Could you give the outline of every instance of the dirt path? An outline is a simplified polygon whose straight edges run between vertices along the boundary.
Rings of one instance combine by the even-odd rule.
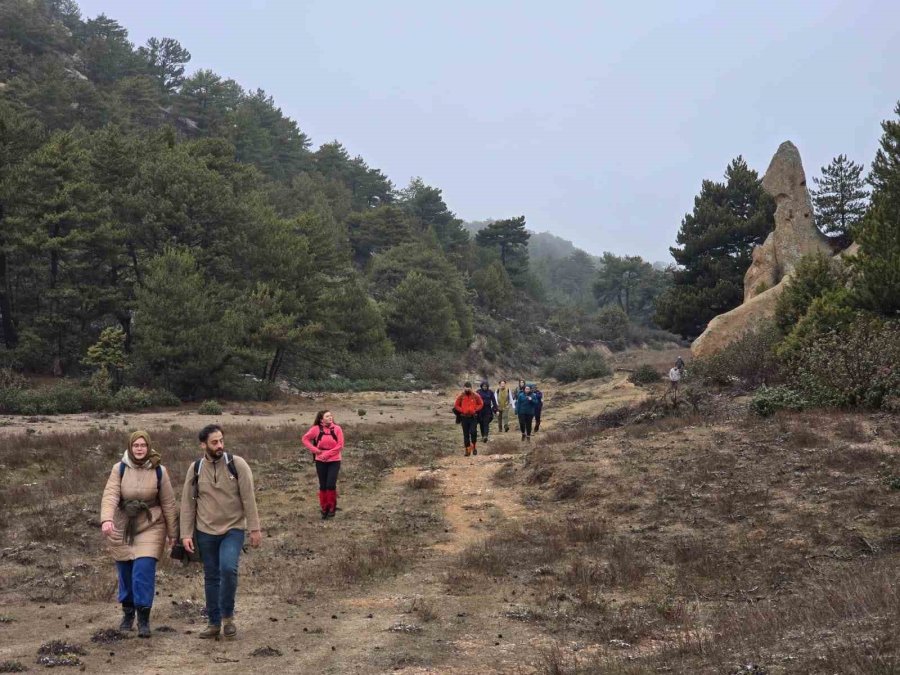
[[[111,625],[117,611],[110,601],[40,605],[24,600],[5,602],[0,614],[14,620],[0,626],[0,662],[13,658],[32,668],[37,647],[53,637],[84,645],[90,654],[81,658],[90,672],[198,672],[243,673],[275,668],[288,672],[330,674],[357,673],[534,673],[539,653],[548,638],[533,624],[516,619],[517,597],[506,597],[500,585],[483,576],[466,574],[464,553],[504,523],[532,517],[513,489],[494,485],[493,476],[505,462],[518,462],[525,447],[516,433],[498,435],[474,457],[464,458],[455,427],[439,425],[449,454],[427,466],[399,466],[373,490],[347,489],[338,518],[323,523],[316,518],[310,467],[296,470],[297,488],[260,494],[260,507],[270,525],[263,551],[251,553],[243,562],[238,600],[239,641],[203,643],[193,635],[204,626],[197,613],[202,604],[202,572],[196,567],[186,571],[167,563],[161,566],[153,626],[172,626],[172,632],[156,632],[151,641],[133,639],[108,645],[93,645],[89,638],[96,629]],[[443,523],[423,537],[410,530],[410,541],[421,542],[397,574],[336,588],[333,583],[298,595],[264,590],[285,560],[284,555],[309,555],[313,565],[336,547],[350,547],[358,536],[402,516],[432,515]],[[573,415],[593,414],[641,395],[619,375],[609,380],[545,389],[548,403],[543,431],[550,430]],[[430,421],[447,410],[450,396],[430,395],[423,406],[422,394],[403,395],[380,402],[358,396],[344,399],[345,417],[357,406],[367,405],[365,424],[379,424],[387,419]],[[431,488],[415,489],[408,484],[416,476],[433,476],[437,482]],[[279,656],[252,656],[253,651],[267,646],[279,651]],[[278,425],[272,415],[251,415],[247,418]],[[286,419],[305,415],[309,411],[278,411]],[[311,401],[310,410],[320,407],[323,402]]]

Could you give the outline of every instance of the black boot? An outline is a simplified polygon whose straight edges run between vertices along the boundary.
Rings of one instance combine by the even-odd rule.
[[[148,638],[151,636],[151,632],[149,623],[149,619],[151,608],[149,607],[137,607],[138,633],[138,638]]]
[[[121,632],[126,632],[134,629],[135,609],[133,605],[124,603],[122,605],[123,617],[118,629]]]

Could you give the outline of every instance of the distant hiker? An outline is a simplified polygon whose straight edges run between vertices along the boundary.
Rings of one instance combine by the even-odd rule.
[[[518,394],[516,402],[516,410],[522,435],[522,440],[530,440],[532,432],[532,424],[534,419],[535,409],[537,403],[530,386],[526,384],[523,391]]]
[[[523,379],[519,379],[518,384],[518,388],[516,393],[516,397],[519,393],[523,393],[526,386],[526,381]]]
[[[149,618],[154,597],[156,565],[167,543],[171,545],[177,536],[177,507],[174,493],[167,470],[160,463],[161,457],[151,446],[149,434],[144,431],[135,431],[131,436],[122,460],[113,466],[103,492],[100,517],[101,531],[105,535],[118,572],[118,601],[122,604],[123,615],[119,631],[133,631],[136,613],[138,622],[138,636],[145,639],[151,636]]]
[[[489,439],[490,424],[494,415],[498,410],[497,400],[494,392],[490,389],[488,380],[485,380],[480,383],[480,387],[477,393],[482,399],[483,406],[478,414],[478,418],[482,441],[487,443]]]
[[[471,382],[464,382],[464,391],[455,399],[454,410],[459,416],[462,428],[465,448],[465,456],[477,455],[478,414],[484,404],[481,396],[473,391]]]
[[[220,426],[211,423],[199,432],[200,449],[204,455],[190,465],[185,477],[181,503],[180,527],[184,548],[190,553],[195,552],[195,541],[203,562],[208,627],[197,636],[203,639],[218,639],[221,633],[227,641],[235,638],[234,608],[238,577],[239,559],[247,529],[252,547],[259,547],[262,537],[251,470],[244,458],[226,453],[223,432]]]
[[[670,385],[668,393],[672,395],[674,403],[677,405],[677,395],[681,378],[682,380],[683,368],[679,368],[677,364],[671,368],[668,374]]]
[[[331,411],[324,410],[317,413],[313,426],[302,436],[302,443],[314,455],[319,484],[319,501],[323,520],[329,517],[334,517],[337,509],[337,494],[336,485],[342,457],[341,452],[344,446],[344,437],[341,427],[334,423],[334,417]]]
[[[541,416],[543,405],[543,393],[538,388],[536,384],[530,384],[532,394],[535,400],[534,427],[534,433],[539,432],[541,421]]]
[[[676,360],[675,366],[682,374],[683,375],[685,367],[685,363],[683,358],[679,355]]]
[[[498,387],[495,396],[497,402],[498,432],[508,432],[510,427],[509,422],[509,416],[513,414],[514,406],[513,394],[505,380],[499,380]]]

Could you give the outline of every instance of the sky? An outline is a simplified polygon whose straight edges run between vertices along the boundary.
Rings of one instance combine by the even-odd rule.
[[[79,0],[85,18],[104,13],[124,25],[137,46],[154,36],[175,38],[193,54],[188,71],[206,67],[250,90],[264,89],[317,145],[336,140],[403,188],[415,175],[441,190],[448,205],[464,221],[525,215],[529,230],[551,232],[596,255],[608,251],[667,262],[683,215],[690,211],[704,179],[720,180],[730,160],[741,154],[761,176],[781,141],[791,140],[798,146],[810,181],[838,153],[868,167],[878,147],[882,120],[892,118],[900,95],[900,4],[893,0],[737,1],[705,0],[663,1],[477,0],[431,3],[420,0],[143,0]]]

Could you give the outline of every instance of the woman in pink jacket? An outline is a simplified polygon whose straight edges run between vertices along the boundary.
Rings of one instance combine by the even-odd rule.
[[[302,437],[303,444],[314,455],[319,484],[319,499],[323,520],[329,517],[334,517],[337,506],[336,484],[341,463],[341,451],[344,446],[344,437],[341,427],[334,423],[334,417],[331,411],[318,411],[313,425]]]

